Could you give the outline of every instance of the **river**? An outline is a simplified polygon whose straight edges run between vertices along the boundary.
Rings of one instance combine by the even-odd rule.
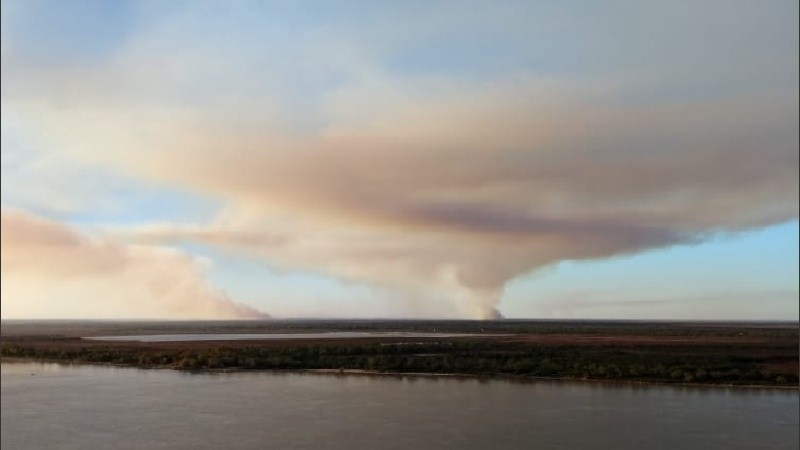
[[[81,338],[87,340],[134,342],[178,342],[211,341],[252,340],[272,340],[337,339],[372,338],[441,338],[464,337],[489,337],[508,336],[500,334],[450,333],[395,332],[346,332],[300,333],[268,333],[246,334],[218,334],[214,333],[196,334],[173,334],[94,336]]]
[[[3,449],[173,449],[620,449],[797,449],[800,396],[796,390],[745,389],[550,381],[523,382],[435,377],[332,375],[257,372],[201,373],[85,365],[42,364],[6,361],[2,363],[2,435],[0,443]]]

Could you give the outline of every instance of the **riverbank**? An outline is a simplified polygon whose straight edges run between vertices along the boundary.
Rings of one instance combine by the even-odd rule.
[[[183,369],[172,366],[146,366],[131,364],[99,362],[50,360],[14,357],[0,358],[0,363],[24,363],[95,366],[136,369],[143,370],[166,370],[193,373],[246,373],[289,374],[293,373],[318,375],[341,376],[391,377],[400,378],[408,377],[417,378],[440,378],[487,381],[498,380],[509,381],[517,383],[532,383],[541,381],[556,382],[589,383],[613,386],[629,385],[650,386],[665,386],[703,388],[747,389],[792,390],[800,391],[800,386],[743,384],[700,383],[673,382],[654,380],[616,380],[566,377],[551,377],[497,374],[435,373],[409,372],[385,372],[360,369],[251,369],[236,367],[225,368]]]
[[[0,357],[66,362],[109,363],[129,367],[193,370],[238,370],[307,371],[377,375],[464,376],[477,378],[595,380],[615,382],[716,386],[798,387],[798,332],[797,327],[719,324],[565,323],[512,323],[514,334],[506,322],[432,322],[349,322],[322,326],[319,322],[282,324],[220,324],[193,323],[172,325],[130,324],[34,324],[23,327],[4,324],[0,341]],[[82,339],[78,332],[86,336],[119,336],[165,334],[201,335],[202,341],[138,342]],[[275,333],[271,339],[221,340],[226,336],[245,331],[249,333]],[[296,334],[313,331],[320,333],[334,331],[351,333],[340,339],[325,339],[324,335],[297,338]],[[424,335],[419,334],[443,332],[462,336]]]
[[[333,375],[376,376],[405,377],[435,377],[489,380],[506,380],[518,382],[554,381],[618,385],[642,385],[692,387],[721,388],[750,389],[763,389],[800,390],[800,386],[780,385],[723,384],[670,382],[651,380],[611,380],[584,378],[519,376],[502,374],[484,375],[479,375],[452,373],[420,373],[398,372],[382,372],[359,370],[315,369],[299,371],[303,373],[309,373]]]

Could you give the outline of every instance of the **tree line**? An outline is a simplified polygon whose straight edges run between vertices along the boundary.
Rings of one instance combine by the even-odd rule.
[[[73,362],[109,363],[145,367],[166,367],[185,370],[225,369],[284,370],[321,369],[363,370],[380,372],[453,373],[479,375],[506,375],[592,379],[739,384],[798,384],[797,370],[785,369],[797,361],[797,352],[779,348],[772,352],[760,348],[758,352],[717,346],[672,347],[668,346],[534,346],[529,344],[509,342],[475,341],[471,342],[439,342],[350,345],[331,344],[311,346],[262,347],[216,347],[164,349],[118,346],[29,346],[22,342],[1,342],[0,347],[2,356]]]

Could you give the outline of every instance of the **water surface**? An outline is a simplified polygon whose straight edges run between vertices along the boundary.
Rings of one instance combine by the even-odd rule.
[[[798,391],[786,390],[759,390],[542,381],[523,383],[502,380],[480,381],[475,379],[348,376],[253,372],[225,373],[193,373],[164,370],[3,362],[2,367],[2,425],[0,443],[3,449],[167,449],[497,449],[798,449]]]
[[[270,333],[248,334],[166,334],[111,336],[102,336],[84,337],[83,339],[93,340],[114,341],[157,342],[200,341],[245,340],[328,339],[373,338],[401,337],[410,338],[427,338],[432,337],[437,338],[487,336],[502,336],[495,334],[453,333],[394,332],[323,332],[321,333]]]

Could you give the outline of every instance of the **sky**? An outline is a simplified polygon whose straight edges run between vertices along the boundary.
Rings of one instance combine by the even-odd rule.
[[[798,320],[798,3],[790,0],[417,2],[2,0],[0,48],[2,59],[2,318],[239,319],[274,317],[632,319],[669,320]]]

